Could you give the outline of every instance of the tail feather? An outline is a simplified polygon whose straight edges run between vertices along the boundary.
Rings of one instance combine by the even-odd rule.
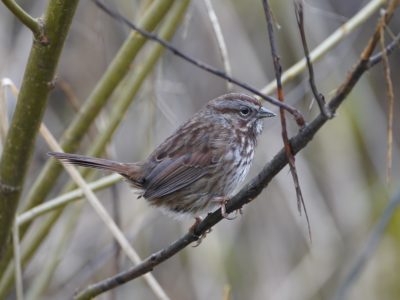
[[[123,175],[127,175],[129,173],[129,169],[126,164],[113,161],[106,159],[90,157],[81,155],[65,153],[55,152],[48,152],[48,155],[53,157],[61,161],[75,165],[100,169],[103,169],[119,173]]]

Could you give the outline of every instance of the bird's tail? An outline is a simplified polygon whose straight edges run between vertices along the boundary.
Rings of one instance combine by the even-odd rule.
[[[90,157],[81,155],[65,153],[57,152],[49,152],[48,155],[53,157],[63,162],[81,166],[107,170],[119,173],[122,175],[127,176],[130,169],[127,164],[114,161],[106,159]]]

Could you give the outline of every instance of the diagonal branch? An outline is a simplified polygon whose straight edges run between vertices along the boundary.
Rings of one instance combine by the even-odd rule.
[[[89,286],[84,290],[78,293],[74,298],[80,300],[89,299],[138,277],[150,271],[155,267],[180,251],[196,240],[200,236],[222,220],[221,210],[219,209],[206,217],[202,222],[195,226],[192,233],[188,232],[182,237],[163,249],[147,257],[142,263],[114,276]],[[287,164],[288,160],[285,149],[281,149],[269,163],[264,167],[262,171],[237,193],[229,202],[226,207],[226,212],[229,213],[239,209],[257,197],[263,189],[267,187],[270,182]],[[365,59],[364,53],[372,53],[377,43],[370,42],[374,39],[374,35],[365,48],[359,60],[355,65],[328,104],[329,111],[334,114],[338,108],[343,102],[363,74],[379,61],[373,57],[375,63],[371,64],[369,58]],[[308,124],[295,136],[289,140],[293,154],[296,154],[308,144],[319,130],[329,119],[321,113],[312,122]],[[390,6],[383,18],[385,23],[389,22],[399,1],[396,1],[397,5]]]

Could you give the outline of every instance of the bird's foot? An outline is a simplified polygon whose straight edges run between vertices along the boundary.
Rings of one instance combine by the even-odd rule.
[[[212,231],[212,229],[210,228],[200,236],[198,236],[198,240],[196,242],[192,247],[197,247],[201,244],[202,240],[206,237],[206,235]],[[195,221],[193,225],[189,228],[189,232],[195,235],[194,230],[199,223],[203,220],[201,217],[195,217]]]
[[[212,199],[212,201],[219,204],[221,209],[221,213],[222,217],[228,220],[232,220],[236,219],[237,215],[237,211],[236,214],[236,215],[232,217],[229,216],[229,213],[226,212],[226,205],[229,201],[230,200],[228,197],[224,196],[219,196]],[[240,210],[239,209],[241,215],[242,213],[241,208]]]

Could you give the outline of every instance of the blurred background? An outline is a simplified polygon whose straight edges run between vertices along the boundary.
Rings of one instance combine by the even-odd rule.
[[[299,177],[311,224],[312,242],[308,238],[305,216],[298,213],[293,183],[288,167],[281,171],[257,199],[243,208],[243,214],[232,221],[224,220],[216,226],[198,248],[189,247],[156,268],[153,273],[170,299],[332,299],[367,241],[373,227],[381,216],[390,198],[399,188],[399,102],[395,101],[393,132],[393,162],[390,182],[386,181],[387,102],[383,66],[379,64],[363,76],[333,120],[326,124],[307,147],[296,158]],[[227,92],[226,82],[183,61],[170,53],[164,52],[154,69],[141,86],[108,147],[105,156],[125,162],[142,160],[179,125],[211,99]],[[70,299],[74,291],[130,267],[131,263],[124,254],[116,250],[111,234],[90,206],[83,200],[84,205],[76,203],[68,205],[37,252],[23,270],[25,294],[41,299]],[[44,121],[54,135],[59,138],[103,74],[129,33],[129,29],[104,14],[90,1],[80,1],[58,68],[56,86],[50,97]],[[225,41],[233,76],[261,90],[275,78],[267,37],[266,23],[261,1],[218,0],[212,1]],[[177,221],[148,206],[143,199],[138,199],[126,183],[122,182],[97,194],[143,259],[184,235],[194,220]],[[347,295],[347,299],[400,299],[400,280],[398,274],[400,267],[400,214],[396,211],[376,251]],[[379,8],[372,15],[314,64],[317,86],[328,100],[343,81],[371,35],[380,15]],[[219,48],[204,1],[192,1],[171,43],[189,55],[221,69],[223,65]],[[370,2],[360,0],[305,0],[304,4],[306,33],[310,50],[315,48]],[[10,78],[19,89],[32,41],[31,33],[2,5],[0,11],[0,76]],[[276,23],[275,30],[283,71],[304,57],[295,17],[293,1],[271,1]],[[268,120],[256,151],[256,157],[247,181],[258,173],[262,168],[282,147],[280,121],[276,118]],[[319,113],[308,84],[308,72],[304,71],[284,85],[286,101],[302,110],[308,122]],[[83,154],[105,128],[116,101],[130,83],[127,79],[113,94],[77,152]],[[139,278],[99,297],[99,299],[157,299],[143,279]],[[34,157],[25,186],[25,196],[48,159],[46,152],[50,150],[42,138],[38,137]],[[141,17],[151,1],[119,0],[109,4],[135,22]],[[389,58],[396,100],[399,94],[400,57],[398,50]],[[48,3],[42,1],[17,1],[33,16],[40,16]],[[54,270],[38,294],[30,291],[51,262]],[[152,43],[147,43],[131,66],[132,73],[141,66]],[[390,31],[397,35],[400,27],[398,11],[385,34],[386,43],[391,41]],[[69,178],[64,172],[47,200],[58,195]],[[8,114],[11,118],[15,98],[7,91]],[[289,115],[289,135],[295,135],[299,129]],[[46,219],[42,216],[33,223],[32,230]],[[12,290],[7,299],[16,298]],[[97,178],[109,174],[98,172]],[[268,108],[277,111],[276,107],[266,104]],[[232,91],[242,91],[235,86]]]

